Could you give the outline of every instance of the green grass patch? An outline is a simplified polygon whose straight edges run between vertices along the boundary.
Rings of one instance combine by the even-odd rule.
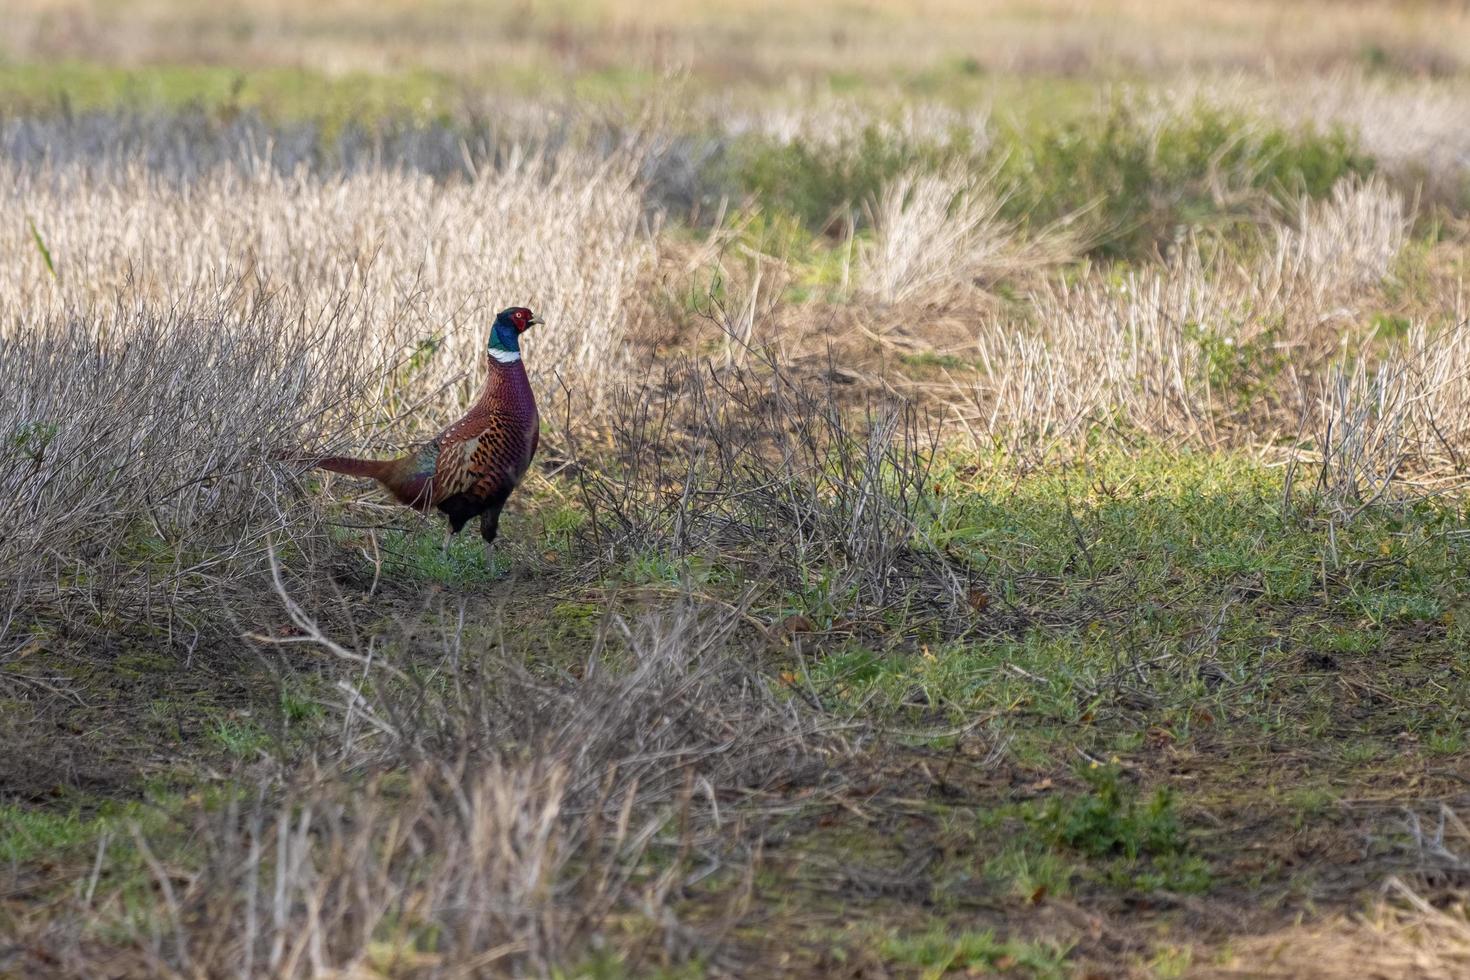
[[[1290,201],[1302,195],[1322,198],[1342,176],[1371,172],[1373,163],[1345,133],[1288,129],[1205,106],[1155,122],[1142,118],[1138,110],[1120,102],[1097,114],[1019,130],[1000,142],[1007,147],[1000,176],[1009,193],[1007,213],[1037,226],[1082,213],[1082,227],[1090,232],[1096,253],[1111,257],[1138,257],[1186,226],[1228,226],[1250,216],[1266,200]]]
[[[446,550],[442,528],[415,530],[389,529],[381,533],[381,547],[385,566],[396,574],[443,585],[466,585],[487,583],[503,576],[510,567],[512,560],[498,547],[492,558],[478,532],[476,524],[472,524],[467,532],[452,537]]]
[[[98,837],[105,833],[119,837],[118,847],[131,852],[132,843],[123,841],[135,826],[146,836],[162,834],[187,804],[186,799],[175,793],[163,792],[150,795],[147,800],[87,802],[86,808],[74,802],[64,808],[42,808],[13,804],[0,804],[0,869],[37,861],[59,862],[83,856],[95,847]]]
[[[0,109],[13,114],[46,114],[97,111],[170,111],[196,109],[225,120],[241,112],[253,112],[274,123],[307,120],[330,124],[372,123],[387,119],[422,122],[445,120],[461,105],[457,83],[445,76],[421,70],[386,73],[355,72],[333,77],[307,68],[258,68],[243,70],[217,65],[159,65],[125,68],[86,62],[65,61],[42,64],[0,64]]]
[[[1372,172],[1373,163],[1346,133],[1293,129],[1203,105],[1152,120],[1128,103],[1120,101],[1090,112],[1020,117],[1002,126],[993,142],[983,146],[968,129],[916,137],[877,124],[837,139],[746,137],[732,145],[723,163],[724,180],[771,214],[790,215],[814,233],[852,216],[863,222],[864,210],[896,175],[909,170],[965,169],[977,175],[995,172],[1004,215],[1038,228],[1067,218],[1079,230],[1094,254],[1109,258],[1138,258],[1188,228],[1212,227],[1228,231],[1258,221],[1273,205],[1325,196],[1341,177]]]
[[[209,740],[219,748],[235,758],[244,760],[252,758],[267,748],[271,742],[270,736],[264,731],[247,720],[235,719],[220,719],[215,722],[208,731]]]
[[[952,354],[941,354],[930,350],[915,354],[899,354],[900,362],[910,367],[923,368],[934,368],[946,370],[958,370],[976,367],[976,363]]]
[[[1434,713],[1470,711],[1470,692],[1449,680],[1466,658],[1459,647],[1470,560],[1460,535],[1463,506],[1450,498],[1371,507],[1347,527],[1335,526],[1298,477],[1290,507],[1284,506],[1285,473],[1240,455],[1143,451],[1130,455],[1112,451],[1017,479],[1005,466],[951,456],[937,474],[934,519],[924,533],[931,545],[963,560],[987,583],[989,611],[1021,617],[1023,627],[987,630],[988,615],[977,616],[977,634],[918,646],[836,643],[807,659],[804,679],[828,705],[886,718],[940,711],[956,724],[984,715],[1026,719],[1012,731],[1011,752],[1031,764],[1065,758],[1078,747],[1103,756],[1144,750],[1142,732],[1180,745],[1228,723],[1232,730],[1300,737],[1302,725],[1321,733],[1359,729],[1362,738],[1390,738],[1404,730],[1424,736],[1439,727]],[[1346,672],[1387,695],[1365,722],[1352,717],[1330,681]],[[822,626],[842,612],[797,594],[787,604]],[[1450,692],[1429,698],[1426,683]]]
[[[1013,842],[1001,852],[987,859],[983,869],[987,879],[997,884],[1003,891],[1028,904],[1035,904],[1050,898],[1061,898],[1071,894],[1073,877],[1078,873],[1074,864],[1053,848],[1041,846],[1027,836]]]
[[[955,931],[939,926],[925,932],[895,934],[882,942],[881,951],[885,958],[895,963],[920,967],[920,977],[939,978],[953,971],[1003,972],[1007,975],[1045,978],[1065,976],[1064,963],[1067,949],[1046,942],[1032,943],[1015,940],[999,940],[992,931]]]
[[[72,850],[96,837],[97,830],[96,819],[85,819],[75,810],[65,812],[25,809],[15,806],[0,806],[0,866],[10,865],[43,857],[54,857],[60,853]]]
[[[1093,861],[1104,860],[1104,878],[1115,887],[1199,893],[1208,889],[1211,880],[1209,866],[1203,859],[1188,853],[1187,842],[1169,789],[1161,787],[1142,799],[1132,785],[1123,781],[1117,767],[1094,764],[1079,771],[1089,791],[1076,796],[1054,796],[1026,815],[1034,831],[1053,847],[1084,855]]]
[[[1094,765],[1079,770],[1090,791],[1077,797],[1054,797],[1032,815],[1032,822],[1048,842],[1095,857],[1123,855],[1132,860],[1144,855],[1173,854],[1183,850],[1182,832],[1168,790],[1160,789],[1145,801],[1139,800],[1134,789],[1121,781],[1117,767]]]
[[[846,219],[875,199],[889,180],[910,168],[931,169],[957,164],[978,164],[982,157],[970,132],[957,129],[944,139],[908,140],[897,136],[873,124],[854,135],[842,139],[816,141],[799,137],[788,142],[764,137],[748,137],[733,144],[725,162],[730,181],[767,211],[793,215],[812,231],[823,231],[836,219]]]

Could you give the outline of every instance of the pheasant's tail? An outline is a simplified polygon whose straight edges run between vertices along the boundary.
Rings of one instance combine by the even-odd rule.
[[[313,465],[318,468],[348,475],[369,478],[381,481],[391,480],[396,474],[398,460],[377,460],[338,456],[328,456],[314,461]]]

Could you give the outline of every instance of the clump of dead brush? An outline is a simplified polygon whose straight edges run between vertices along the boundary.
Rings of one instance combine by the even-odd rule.
[[[1400,489],[1400,482],[1441,487],[1463,485],[1470,448],[1470,324],[1463,322],[1432,331],[1422,324],[1413,325],[1401,345],[1371,366],[1360,360],[1350,366],[1340,363],[1330,372],[1320,400],[1315,440],[1309,452],[1317,466],[1317,489],[1339,522],[1345,522]]]
[[[671,367],[655,380],[614,391],[610,419],[612,461],[599,465],[579,453],[572,438],[582,498],[591,519],[591,541],[600,559],[614,563],[653,553],[678,561],[711,558],[729,571],[774,589],[773,598],[798,602],[820,618],[858,622],[899,606],[964,627],[970,576],[923,543],[923,530],[930,513],[938,425],[910,402],[895,399],[845,405],[829,365],[827,380],[800,378],[765,351],[750,368],[725,370],[690,362]]]
[[[341,688],[339,736],[310,765],[200,816],[188,848],[171,853],[168,840],[133,842],[157,877],[156,904],[141,911],[104,887],[38,927],[30,943],[51,961],[86,974],[101,955],[157,974],[295,977],[357,972],[410,976],[446,974],[545,975],[608,959],[635,971],[697,958],[709,965],[727,960],[721,941],[743,910],[764,818],[762,800],[794,786],[815,786],[833,778],[824,756],[835,745],[801,709],[752,675],[732,640],[746,617],[746,605],[715,606],[686,597],[663,612],[630,621],[609,614],[579,676],[534,674],[495,645],[467,646],[457,630],[437,655],[413,645],[395,666],[342,647],[290,602],[301,635],[292,641],[369,665]],[[701,908],[697,926],[680,917],[686,902]]]
[[[0,334],[5,383],[0,386],[0,598],[19,623],[58,613],[77,627],[90,622],[117,632],[133,624],[167,627],[174,642],[191,647],[198,639],[196,616],[202,603],[230,602],[242,581],[263,571],[267,539],[289,529],[304,549],[314,535],[315,515],[287,474],[266,465],[282,449],[340,426],[345,404],[367,387],[366,364],[332,332],[333,322],[286,319],[272,302],[258,296],[246,312],[202,302],[156,313],[119,307],[97,316],[44,320],[22,334]]]

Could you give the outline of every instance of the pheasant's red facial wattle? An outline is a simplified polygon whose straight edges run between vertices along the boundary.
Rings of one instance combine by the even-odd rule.
[[[522,333],[531,326],[542,323],[541,318],[536,316],[529,308],[517,308],[511,311],[510,317],[517,334]]]
[[[520,352],[519,338],[529,327],[543,323],[542,319],[526,307],[510,307],[498,314],[490,332],[487,350],[489,356],[503,363],[508,363],[518,360]]]

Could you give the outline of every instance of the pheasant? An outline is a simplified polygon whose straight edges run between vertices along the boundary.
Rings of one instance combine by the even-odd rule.
[[[332,456],[316,460],[314,466],[334,472],[377,480],[402,504],[426,512],[437,509],[449,518],[445,543],[476,515],[487,547],[495,542],[501,510],[529,467],[539,444],[539,419],[534,397],[521,357],[518,336],[531,326],[545,322],[528,308],[512,307],[497,315],[487,345],[488,376],[483,391],[464,417],[406,456],[385,460]]]

